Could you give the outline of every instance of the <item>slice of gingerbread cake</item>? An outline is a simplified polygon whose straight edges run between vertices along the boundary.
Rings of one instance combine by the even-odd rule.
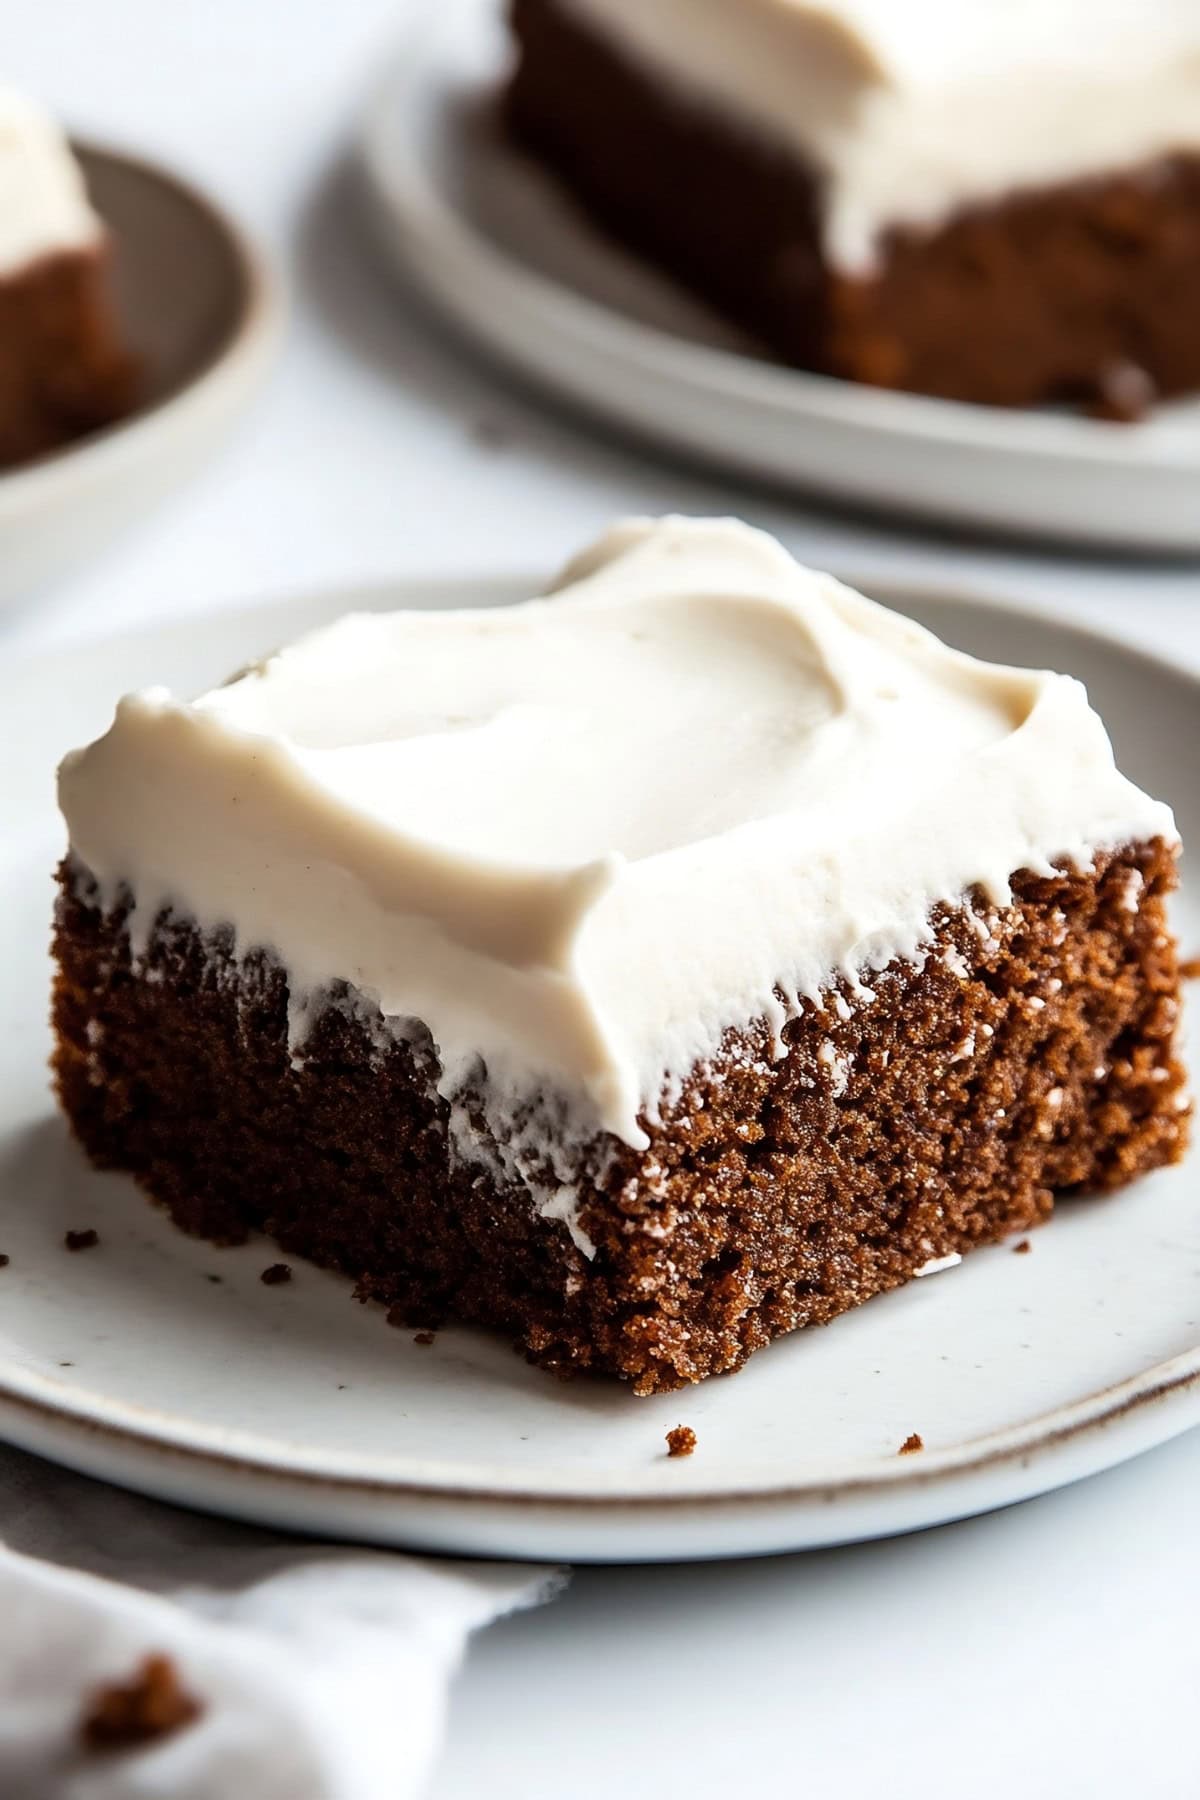
[[[16,465],[119,418],[129,411],[136,396],[136,362],[123,344],[110,289],[110,242],[105,226],[89,201],[82,171],[57,123],[39,106],[9,88],[0,88],[0,467]]]
[[[1135,417],[1157,397],[1200,388],[1200,10],[1173,0],[602,0],[510,0],[518,58],[506,105],[510,127],[601,224],[748,330],[789,363],[857,381],[985,404],[1081,403],[1117,417]]]
[[[415,1325],[461,1319],[499,1328],[549,1368],[607,1371],[648,1394],[734,1368],[779,1334],[825,1322],[948,1258],[1046,1219],[1058,1197],[1116,1187],[1183,1154],[1189,1113],[1175,1039],[1180,984],[1166,910],[1179,848],[1170,812],[1118,773],[1104,728],[1074,679],[981,663],[792,558],[771,538],[730,520],[622,523],[576,560],[550,595],[510,607],[347,616],[189,703],[156,688],[123,699],[107,734],[63,762],[60,797],[70,833],[57,920],[56,1077],[67,1116],[96,1164],[128,1170],[185,1230],[227,1242],[261,1230],[288,1253],[335,1267]]]

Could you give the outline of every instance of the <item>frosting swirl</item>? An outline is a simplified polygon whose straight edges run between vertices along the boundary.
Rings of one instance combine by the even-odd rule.
[[[736,522],[671,519],[622,523],[574,562],[548,596],[508,608],[353,615],[314,633],[189,704],[158,688],[124,699],[107,734],[63,763],[59,790],[74,852],[111,894],[128,884],[141,938],[168,902],[209,927],[232,925],[241,949],[267,945],[286,966],[299,1019],[309,998],[337,979],[357,986],[392,1020],[424,1020],[438,1048],[443,1092],[455,1093],[484,1064],[498,1105],[550,1090],[575,1113],[581,1134],[601,1127],[639,1144],[638,1114],[715,1046],[726,1027],[785,1012],[842,973],[860,983],[895,957],[919,957],[932,908],[977,887],[1003,905],[1015,870],[1090,864],[1097,849],[1174,832],[1170,813],[1118,774],[1104,727],[1075,680],[978,662],[830,578],[801,567],[773,539]]]

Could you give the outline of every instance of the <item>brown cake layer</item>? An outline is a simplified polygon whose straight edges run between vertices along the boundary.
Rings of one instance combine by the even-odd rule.
[[[1079,402],[1118,417],[1134,416],[1155,398],[1200,388],[1200,158],[1181,156],[1101,179],[1012,194],[999,203],[964,210],[935,231],[892,230],[881,244],[877,273],[865,278],[847,277],[824,259],[820,230],[821,183],[796,157],[734,122],[671,91],[555,0],[511,0],[520,58],[507,98],[512,132],[559,176],[600,224],[673,275],[794,365],[880,386],[997,405]]]
[[[0,468],[23,462],[123,416],[132,407],[135,391],[135,364],[121,346],[109,296],[109,260],[102,247],[48,255],[0,281]]]
[[[98,1165],[127,1169],[185,1230],[225,1242],[261,1229],[287,1251],[346,1271],[361,1297],[382,1301],[418,1325],[458,1319],[500,1328],[544,1366],[609,1371],[649,1394],[733,1368],[780,1333],[821,1323],[907,1280],[927,1262],[1038,1224],[1061,1194],[1114,1187],[1183,1153],[1188,1125],[1183,1072],[1173,1052],[1179,977],[1163,901],[1174,880],[1174,855],[1158,841],[1101,860],[1095,872],[1017,878],[1015,903],[1000,914],[943,911],[924,967],[897,964],[875,979],[872,1003],[834,992],[785,1027],[786,1054],[772,1061],[765,1025],[730,1033],[713,1065],[695,1071],[640,1153],[607,1137],[576,1153],[582,1225],[596,1249],[589,1260],[561,1223],[538,1214],[559,1183],[504,1179],[503,1153],[475,1108],[481,1161],[465,1165],[453,1152],[430,1039],[398,1040],[351,990],[332,992],[298,1058],[288,1055],[286,977],[265,953],[234,961],[228,935],[203,937],[188,920],[164,915],[134,969],[121,907],[105,916],[82,873],[64,865],[57,931],[56,1072],[62,1102],[83,1145]]]

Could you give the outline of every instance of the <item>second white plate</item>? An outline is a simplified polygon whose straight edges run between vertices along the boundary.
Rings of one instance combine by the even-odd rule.
[[[48,1091],[47,940],[61,830],[52,796],[58,755],[102,729],[121,690],[160,680],[193,692],[314,624],[350,608],[501,603],[520,597],[516,584],[458,584],[325,594],[291,605],[186,621],[0,670],[0,715],[19,754],[0,762],[0,919],[0,1253],[0,1435],[78,1468],[176,1501],[311,1532],[470,1553],[540,1558],[657,1560],[762,1553],[900,1532],[1009,1503],[1107,1467],[1200,1421],[1200,1186],[1194,1159],[1110,1200],[1071,1202],[1021,1257],[1004,1244],[837,1321],[761,1351],[742,1373],[677,1395],[640,1401],[615,1383],[561,1383],[519,1361],[501,1339],[447,1329],[427,1348],[350,1299],[350,1283],[297,1263],[291,1285],[265,1288],[257,1277],[277,1256],[266,1243],[223,1252],[181,1236],[123,1177],[93,1173],[70,1141]],[[1176,804],[1185,839],[1200,841],[1195,680],[1083,631],[963,597],[888,595],[964,648],[1007,661],[1068,668],[1087,680],[1129,773]],[[667,1460],[664,1433],[681,1421],[696,1429],[700,1446],[689,1461]],[[1188,946],[1200,945],[1200,905],[1186,886],[1177,915]],[[93,1227],[98,1247],[71,1256],[63,1233]],[[923,1455],[896,1454],[912,1431],[926,1442]]]
[[[1047,412],[989,409],[876,390],[800,372],[772,362],[672,286],[598,236],[538,170],[504,143],[494,106],[507,60],[498,0],[446,0],[424,10],[363,118],[361,149],[378,235],[404,277],[477,342],[547,389],[676,450],[775,482],[946,523],[1173,554],[1200,552],[1200,401],[1172,404],[1136,427]]]

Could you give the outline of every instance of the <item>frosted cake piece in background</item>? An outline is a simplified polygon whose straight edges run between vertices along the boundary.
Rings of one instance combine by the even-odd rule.
[[[90,203],[81,170],[59,126],[40,106],[8,87],[0,86],[0,468],[18,464],[124,415],[135,396],[135,365],[121,342],[110,293],[110,246],[105,227]]]
[[[827,0],[511,0],[519,62],[507,97],[510,126],[601,223],[762,340],[787,362],[849,379],[968,401],[1015,405],[1075,401],[1117,417],[1133,417],[1156,398],[1200,388],[1200,47],[1200,8],[1174,0]]]

